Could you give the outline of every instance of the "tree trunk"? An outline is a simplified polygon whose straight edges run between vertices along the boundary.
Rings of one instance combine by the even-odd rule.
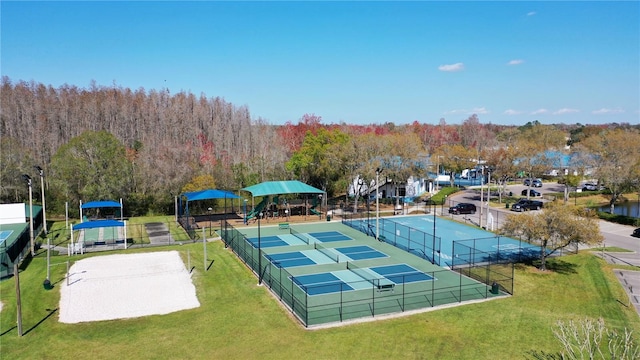
[[[546,258],[547,256],[545,243],[544,242],[542,246],[541,244],[541,264],[539,269],[542,271],[546,271]]]

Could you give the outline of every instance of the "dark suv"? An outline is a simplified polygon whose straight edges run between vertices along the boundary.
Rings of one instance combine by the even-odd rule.
[[[476,212],[476,207],[474,204],[466,203],[459,203],[449,208],[448,212],[451,214],[475,214]]]
[[[519,212],[531,210],[538,210],[542,208],[544,204],[540,201],[525,199],[520,199],[517,203],[513,204],[511,208],[512,211],[519,211]]]

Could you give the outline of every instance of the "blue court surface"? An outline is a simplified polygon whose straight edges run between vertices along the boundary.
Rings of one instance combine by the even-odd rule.
[[[304,275],[292,277],[292,281],[302,289],[309,295],[315,295],[346,291],[355,290],[332,273],[318,273],[316,274]]]
[[[396,264],[398,265],[393,265],[373,267],[369,268],[373,271],[385,277],[393,282],[397,284],[422,281],[428,281],[433,280],[433,277],[429,275],[419,271],[412,267],[408,265],[404,264]]]
[[[353,240],[350,237],[338,231],[326,231],[322,232],[312,232],[307,234],[319,241],[324,243],[327,242],[343,241],[348,240]]]
[[[269,255],[265,255],[266,258],[277,267],[289,267],[302,266],[313,265],[317,264],[317,263],[301,252],[289,252],[283,253]]]
[[[391,265],[336,271],[297,276],[291,277],[292,281],[310,296],[326,294],[344,291],[371,289],[373,285],[379,290],[393,290],[394,285],[406,283],[435,280],[432,277],[406,264]]]
[[[540,247],[506,237],[499,237],[494,233],[444,218],[426,215],[408,216],[386,218],[380,225],[380,233],[388,239],[393,239],[398,245],[408,248],[415,248],[417,244],[423,243],[429,248],[433,248],[434,219],[435,223],[436,249],[441,251],[435,256],[439,257],[441,266],[450,266],[453,261],[453,245],[454,241],[470,246],[482,252],[493,253],[499,251],[504,254],[521,252],[526,253],[537,253]],[[420,232],[427,234],[423,237],[419,236]],[[409,244],[407,239],[411,239],[413,243]],[[475,239],[475,241],[462,241]]]
[[[1,231],[0,232],[0,242],[2,242],[9,238],[13,232],[13,230],[3,230]]]
[[[326,231],[324,232],[315,232],[299,234],[299,237],[292,234],[271,235],[258,237],[249,238],[248,241],[252,244],[254,248],[258,248],[258,243],[260,243],[260,248],[265,248],[283,246],[295,245],[312,244],[318,242],[323,243],[349,240],[353,240],[352,238],[337,231]]]
[[[343,247],[335,248],[335,250],[346,256],[351,260],[360,260],[367,259],[384,258],[389,256],[385,254],[368,246],[359,246]]]
[[[258,237],[248,239],[252,246],[256,248],[260,247],[261,248],[265,248],[290,245],[289,243],[281,238],[277,234],[272,236],[264,236],[257,238]]]
[[[315,249],[269,254],[265,255],[266,259],[272,263],[277,267],[285,268],[290,267],[305,266],[319,264],[323,264],[352,261],[356,260],[384,258],[389,256],[368,246],[353,246],[349,247],[327,248],[323,247],[319,250]]]

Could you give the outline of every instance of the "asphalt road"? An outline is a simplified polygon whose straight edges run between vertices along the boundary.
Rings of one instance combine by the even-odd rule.
[[[596,254],[610,263],[636,267],[638,271],[630,270],[615,270],[615,274],[627,293],[629,299],[617,299],[623,306],[634,306],[640,316],[640,239],[630,236],[635,227],[612,223],[600,220],[600,230],[604,238],[604,247],[619,247],[632,252],[596,252]],[[449,200],[452,204],[459,202],[467,202],[474,203],[480,209],[480,197],[478,191],[468,190],[451,196]],[[484,199],[485,203],[481,221],[480,216],[480,211],[472,215],[455,215],[458,219],[468,221],[478,225],[487,226],[486,201],[486,189]],[[489,208],[493,222],[488,224],[496,229],[507,214],[512,213],[509,209]],[[552,192],[563,192],[564,186],[556,183],[544,183],[542,188],[534,188],[541,193],[544,202],[545,193]],[[511,191],[515,194],[520,194],[526,187],[522,185],[510,185],[507,191]]]

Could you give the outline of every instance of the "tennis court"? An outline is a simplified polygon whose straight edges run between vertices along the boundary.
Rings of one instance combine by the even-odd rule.
[[[508,237],[498,236],[494,233],[472,226],[441,217],[436,217],[429,215],[410,215],[379,219],[379,229],[380,239],[445,267],[449,267],[461,264],[460,256],[464,256],[464,262],[478,262],[487,261],[491,257],[512,257],[538,255],[540,247]],[[366,219],[351,220],[352,226],[363,229],[367,229],[371,227]]]
[[[301,233],[291,228],[289,228],[290,234],[269,235],[252,237],[247,240],[255,247],[266,248],[272,247],[287,246],[307,244],[321,243],[352,240],[352,238],[338,231],[326,231],[306,233]]]
[[[268,254],[263,255],[271,262],[278,267],[291,267],[344,262],[358,260],[380,258],[388,257],[389,256],[368,246],[359,246],[341,247],[333,248],[324,246],[319,243],[314,243],[314,249],[280,253]]]
[[[321,222],[312,224],[298,224],[288,229],[282,229],[275,225],[258,228],[236,228],[227,222],[220,232],[224,242],[257,276],[260,282],[266,286],[306,327],[339,323],[350,320],[431,308],[436,306],[482,300],[506,295],[506,293],[491,287],[488,277],[481,282],[459,272],[443,268],[391,244],[379,241],[353,228],[337,222]],[[483,271],[483,275],[490,276],[489,272]]]
[[[377,291],[393,291],[396,284],[402,284],[412,282],[435,280],[432,277],[406,264],[399,264],[366,268],[357,267],[356,265],[347,263],[347,270],[341,270],[329,272],[297,276],[292,277],[293,282],[309,295],[315,295],[354,290],[370,289],[372,284]]]

